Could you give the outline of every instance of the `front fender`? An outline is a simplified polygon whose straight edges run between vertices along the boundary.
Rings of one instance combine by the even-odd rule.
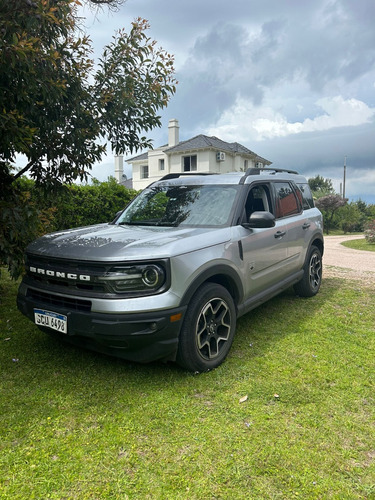
[[[228,265],[222,264],[217,264],[205,270],[197,276],[195,278],[184,294],[181,301],[181,305],[187,305],[198,289],[204,282],[214,282],[220,284],[226,288],[232,296],[236,306],[242,302],[244,294],[243,286],[240,277],[233,268]]]

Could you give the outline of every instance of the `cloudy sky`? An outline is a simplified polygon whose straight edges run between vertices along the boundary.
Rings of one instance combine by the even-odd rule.
[[[87,30],[98,54],[120,27],[129,30],[131,21],[140,16],[151,23],[150,35],[167,51],[174,54],[178,82],[177,91],[166,110],[162,111],[163,127],[152,132],[155,148],[167,142],[167,127],[169,118],[178,118],[180,125],[180,141],[201,133],[216,136],[225,141],[237,141],[271,161],[275,167],[293,168],[310,177],[318,174],[331,179],[338,193],[343,179],[344,158],[347,157],[346,195],[352,200],[360,199],[375,204],[375,0],[191,0],[187,2],[171,0],[128,0],[117,13],[102,12],[95,16],[85,9]],[[93,175],[103,181],[113,173],[113,159],[110,153],[104,162],[94,168]]]

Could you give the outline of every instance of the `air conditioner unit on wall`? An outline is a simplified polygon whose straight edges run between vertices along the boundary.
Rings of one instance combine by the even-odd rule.
[[[217,152],[216,157],[217,161],[225,161],[225,153],[223,152]]]

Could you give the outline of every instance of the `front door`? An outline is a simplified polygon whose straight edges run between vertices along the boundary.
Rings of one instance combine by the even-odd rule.
[[[288,275],[288,271],[285,266],[288,256],[287,252],[288,246],[288,232],[287,221],[282,218],[276,221],[276,225],[272,228],[252,229],[249,233],[248,229],[241,240],[243,255],[246,288],[245,293],[247,299],[258,292],[270,287],[278,282]],[[271,194],[271,186],[268,184],[256,184],[249,192],[245,209],[247,219],[253,211],[267,211],[274,212],[275,209]]]

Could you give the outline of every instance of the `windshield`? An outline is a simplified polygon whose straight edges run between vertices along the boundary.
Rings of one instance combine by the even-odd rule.
[[[228,185],[202,185],[198,186],[156,186],[145,189],[126,209],[115,224],[123,224],[157,226],[221,226],[228,225],[232,214],[238,186]]]

